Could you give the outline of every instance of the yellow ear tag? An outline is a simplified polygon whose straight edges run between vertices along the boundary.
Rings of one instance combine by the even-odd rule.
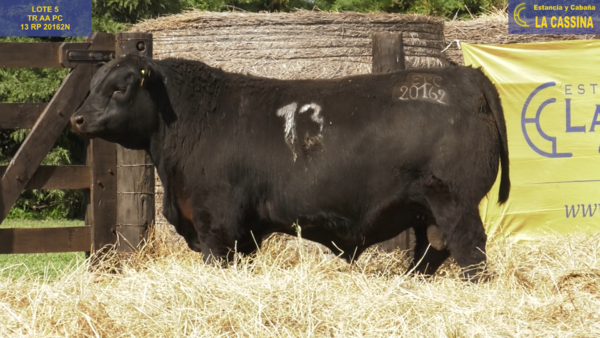
[[[141,86],[143,86],[144,81],[145,77],[145,70],[142,69],[141,71],[142,79],[140,85]]]

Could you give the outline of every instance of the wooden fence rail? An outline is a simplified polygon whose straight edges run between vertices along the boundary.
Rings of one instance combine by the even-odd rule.
[[[74,68],[78,65],[74,63],[66,67],[63,63],[66,58],[64,54],[68,49],[79,50],[89,50],[91,45],[89,42],[77,43],[25,43],[3,42],[0,45],[0,68]],[[93,40],[98,41],[97,37],[104,37],[104,34],[96,34]],[[94,46],[92,49],[98,47]]]

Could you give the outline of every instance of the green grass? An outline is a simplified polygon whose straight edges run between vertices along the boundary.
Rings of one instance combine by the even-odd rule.
[[[66,271],[74,268],[82,262],[85,258],[84,252],[74,252],[72,253],[25,254],[0,254],[0,278],[44,278],[53,279],[62,274]],[[63,227],[84,226],[84,221],[60,220],[37,221],[8,219],[3,221],[0,228],[32,228],[55,227]]]

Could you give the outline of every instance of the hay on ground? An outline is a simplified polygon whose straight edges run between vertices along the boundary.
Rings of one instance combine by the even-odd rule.
[[[120,273],[87,272],[85,263],[52,281],[41,278],[0,278],[0,337],[9,337],[358,337],[600,337],[600,235],[575,234],[568,236],[550,236],[535,242],[517,244],[492,241],[488,248],[488,259],[493,278],[488,282],[476,285],[461,281],[453,264],[444,266],[434,278],[404,275],[407,264],[398,253],[385,254],[369,250],[354,266],[317,250],[308,250],[303,241],[284,242],[272,237],[255,258],[238,260],[225,269],[203,264],[198,254],[181,247],[174,251],[157,241],[124,264]]]

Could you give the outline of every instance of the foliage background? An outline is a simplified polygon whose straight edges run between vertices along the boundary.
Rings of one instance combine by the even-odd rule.
[[[114,32],[125,31],[131,25],[145,19],[177,13],[193,8],[212,11],[291,11],[298,9],[337,11],[414,13],[444,17],[451,19],[458,17],[468,17],[506,6],[506,0],[164,0],[92,0],[92,27],[94,32]],[[26,103],[49,102],[67,73],[68,69],[50,69],[0,68],[0,102],[21,102]],[[24,192],[10,212],[9,218],[32,219],[46,219],[79,218],[83,217],[83,195],[82,191],[34,190]],[[70,165],[83,164],[85,160],[85,146],[83,140],[75,135],[67,128],[43,162],[43,165]],[[29,132],[29,130],[0,130],[0,165],[7,165]],[[85,37],[73,38],[54,37],[50,38],[0,37],[0,42],[47,42],[82,41]]]

